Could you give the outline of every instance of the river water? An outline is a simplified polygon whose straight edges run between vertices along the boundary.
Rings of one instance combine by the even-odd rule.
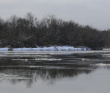
[[[79,54],[81,53],[75,54],[61,54],[53,54],[55,53],[49,54],[45,53],[27,52],[1,52],[0,55],[0,93],[109,93],[110,91],[110,62],[109,53],[105,54]]]

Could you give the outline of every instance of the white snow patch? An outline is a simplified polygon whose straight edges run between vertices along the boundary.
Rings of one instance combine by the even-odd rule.
[[[44,47],[30,48],[13,48],[13,51],[83,51],[92,50],[89,48],[85,47],[81,48],[77,48],[70,46],[57,46],[53,47],[55,46],[51,46],[49,47]],[[8,51],[9,48],[0,48],[0,51]]]
[[[110,48],[104,48],[102,49],[106,51],[110,50]]]

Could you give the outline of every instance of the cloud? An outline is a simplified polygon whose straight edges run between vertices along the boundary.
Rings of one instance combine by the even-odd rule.
[[[110,28],[109,26],[110,22],[109,23],[110,15],[110,0],[0,0],[0,15],[1,17],[6,19],[8,17],[15,14],[15,15],[23,17],[27,12],[31,12],[39,18],[41,19],[49,14],[53,14],[60,18],[62,18],[64,20],[72,20],[79,23],[80,24],[87,25],[87,24],[97,28],[100,29],[106,29]]]

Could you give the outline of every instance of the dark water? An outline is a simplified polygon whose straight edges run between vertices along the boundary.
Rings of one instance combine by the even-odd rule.
[[[35,55],[35,54],[26,55],[20,54],[20,56],[15,56],[12,54],[8,54],[12,56],[4,56],[0,57],[0,93],[109,93],[110,91],[110,59],[109,57],[97,54],[74,54],[68,55],[64,54],[60,55],[38,54]]]

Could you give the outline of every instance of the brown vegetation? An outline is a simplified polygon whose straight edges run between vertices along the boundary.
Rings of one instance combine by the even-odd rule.
[[[5,46],[10,49],[7,50],[9,51],[13,51],[13,47],[10,45]]]

